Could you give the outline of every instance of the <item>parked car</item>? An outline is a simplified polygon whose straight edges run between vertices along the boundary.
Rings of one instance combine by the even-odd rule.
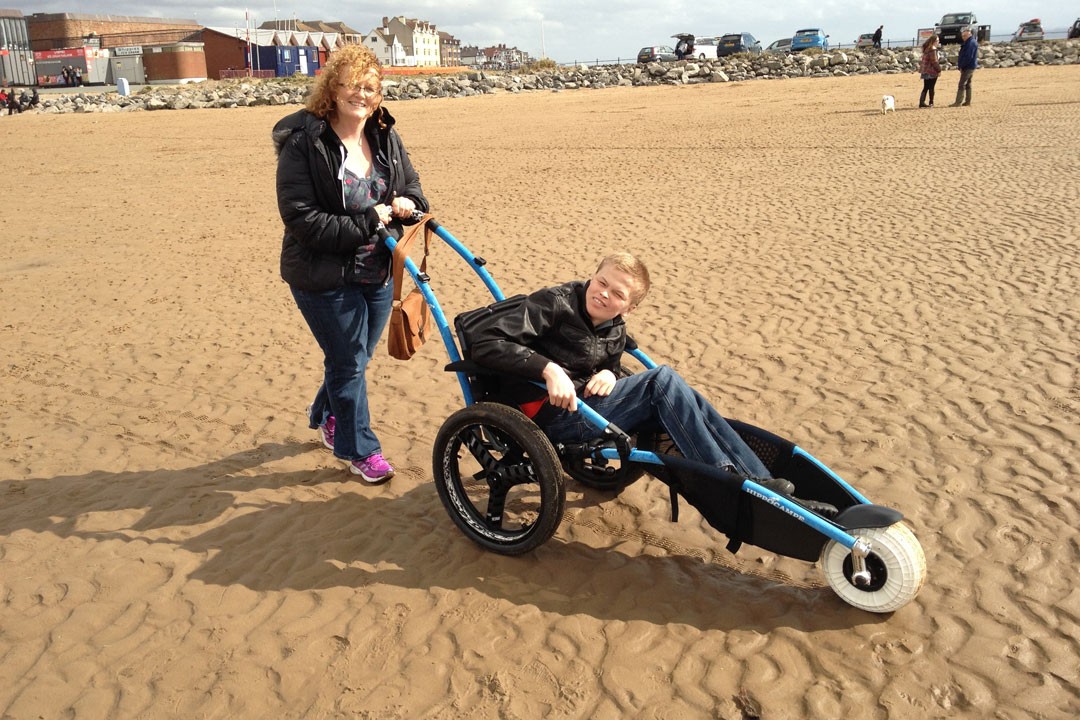
[[[698,37],[695,43],[693,51],[693,56],[700,60],[711,59],[717,57],[717,46],[718,38],[714,37]]]
[[[782,38],[775,41],[768,46],[764,51],[768,53],[781,54],[786,54],[790,52],[792,42],[792,38]]]
[[[791,52],[798,52],[812,48],[828,49],[828,36],[819,28],[806,29],[798,30],[792,38],[791,48]]]
[[[725,34],[719,38],[716,50],[716,57],[722,57],[739,53],[762,53],[762,48],[760,42],[751,34],[746,32]]]
[[[935,33],[939,36],[941,45],[962,43],[961,31],[966,27],[970,27],[975,33],[977,22],[976,14],[972,12],[947,13],[935,27]]]
[[[1078,18],[1070,28],[1068,32],[1068,38],[1073,39],[1080,38],[1080,18]]]
[[[637,58],[637,63],[646,63],[656,61],[675,61],[677,58],[673,49],[669,46],[648,46],[640,49]]]
[[[694,57],[694,47],[696,43],[695,35],[688,33],[678,33],[671,38],[676,41],[674,48],[677,59],[690,57]]]
[[[1012,42],[1036,41],[1044,40],[1045,36],[1040,19],[1035,18],[1020,24],[1019,28],[1013,35]]]
[[[855,43],[856,49],[874,47],[874,33],[864,33],[859,36]]]

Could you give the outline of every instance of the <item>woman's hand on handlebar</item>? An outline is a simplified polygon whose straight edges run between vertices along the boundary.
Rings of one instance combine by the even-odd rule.
[[[373,208],[383,226],[388,226],[391,222],[393,213],[391,206],[383,204],[376,204]]]
[[[416,210],[416,205],[412,199],[405,197],[396,197],[392,199],[391,208],[392,216],[402,219],[408,219]]]

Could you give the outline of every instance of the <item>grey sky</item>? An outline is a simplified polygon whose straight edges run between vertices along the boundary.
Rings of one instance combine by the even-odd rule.
[[[669,37],[678,31],[706,35],[749,31],[766,45],[803,27],[823,27],[833,44],[853,42],[860,33],[871,32],[883,23],[885,39],[912,39],[919,28],[930,27],[946,12],[976,11],[982,24],[991,24],[994,36],[1011,34],[1023,20],[1039,16],[1046,30],[1066,28],[1080,15],[1080,9],[1047,0],[997,0],[896,3],[867,0],[827,0],[772,2],[733,0],[722,3],[703,3],[698,0],[494,0],[355,0],[349,4],[323,0],[254,0],[246,8],[256,23],[277,19],[342,21],[364,33],[381,24],[382,16],[399,15],[424,19],[459,38],[464,44],[484,46],[505,43],[540,57],[542,51],[559,62],[632,59],[641,46],[673,43]],[[68,12],[194,19],[207,26],[244,26],[245,5],[228,6],[216,0],[31,0],[20,6],[19,0],[8,0],[8,5],[28,15],[38,12]]]

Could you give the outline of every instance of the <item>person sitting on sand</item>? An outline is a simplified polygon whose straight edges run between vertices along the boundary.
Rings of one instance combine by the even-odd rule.
[[[629,253],[615,253],[604,258],[589,281],[576,281],[536,291],[512,311],[493,313],[479,321],[470,333],[469,358],[480,365],[510,375],[546,383],[546,389],[530,384],[521,383],[519,396],[513,398],[553,442],[581,442],[600,437],[603,433],[577,412],[578,393],[588,405],[627,433],[659,425],[665,430],[685,457],[750,478],[771,490],[789,496],[795,489],[790,481],[772,477],[763,463],[716,409],[669,366],[661,366],[627,377],[617,377],[627,338],[624,316],[635,310],[650,289],[649,271],[639,259]]]

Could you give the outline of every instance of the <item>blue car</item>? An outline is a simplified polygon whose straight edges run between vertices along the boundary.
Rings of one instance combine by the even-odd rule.
[[[819,28],[798,30],[793,37],[790,52],[798,52],[811,48],[819,48],[823,50],[828,50],[828,36]]]

